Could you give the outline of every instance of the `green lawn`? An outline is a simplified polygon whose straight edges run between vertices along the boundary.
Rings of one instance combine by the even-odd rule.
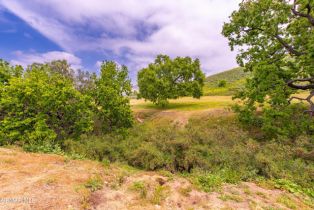
[[[235,101],[233,101],[231,96],[205,96],[200,99],[196,99],[189,97],[185,97],[175,100],[169,100],[169,103],[170,102],[168,106],[164,108],[157,106],[152,103],[148,101],[143,100],[131,99],[131,105],[133,110],[143,110],[147,109],[152,110],[150,109],[161,110],[181,110],[183,111],[202,110],[220,108],[226,108],[235,103]]]
[[[137,111],[140,110],[169,110],[188,111],[199,110],[216,109],[220,109],[227,108],[236,103],[238,102],[233,100],[232,101],[232,96],[204,96],[200,98],[202,99],[195,99],[191,97],[185,97],[174,100],[169,100],[170,103],[165,107],[163,108],[153,104],[152,102],[143,100],[142,98],[141,100],[135,99],[131,99],[130,101],[132,109]],[[308,93],[304,92],[303,93],[295,94],[295,96],[306,98],[308,94]],[[293,100],[293,104],[301,101],[295,100]]]

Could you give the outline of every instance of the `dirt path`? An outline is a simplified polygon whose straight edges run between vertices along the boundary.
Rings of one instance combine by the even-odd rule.
[[[233,112],[232,112],[225,108],[217,108],[215,109],[202,110],[188,111],[166,110],[140,110],[134,111],[135,119],[136,119],[138,123],[143,123],[148,120],[154,121],[158,121],[167,120],[177,125],[182,127],[186,125],[188,122],[190,118],[195,117],[195,118],[200,117],[208,118],[218,116],[228,116],[233,115]]]

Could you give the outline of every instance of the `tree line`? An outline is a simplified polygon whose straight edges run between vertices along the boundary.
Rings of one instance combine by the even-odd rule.
[[[113,61],[106,61],[102,63],[99,75],[81,70],[74,71],[66,60],[59,60],[46,63],[33,63],[25,69],[18,65],[14,67],[4,60],[0,60],[0,144],[42,144],[47,141],[56,144],[60,144],[66,139],[78,139],[83,134],[94,134],[99,135],[114,132],[122,132],[133,125],[133,117],[128,96],[133,92],[127,66],[119,65]],[[199,60],[194,60],[188,57],[171,59],[164,55],[159,55],[154,63],[142,70],[138,74],[140,97],[150,100],[159,105],[167,105],[167,99],[191,95],[199,98],[202,94],[204,75],[201,70]]]
[[[129,101],[125,96],[129,95],[131,91],[131,83],[128,77],[128,72],[125,66],[118,66],[115,62],[107,61],[102,64],[100,74],[98,75],[82,71],[75,72],[66,61],[54,61],[49,63],[41,64],[35,63],[29,66],[25,70],[20,66],[12,66],[7,62],[0,60],[0,140],[1,144],[19,142],[23,144],[38,144],[43,141],[58,142],[68,138],[78,138],[81,134],[93,132],[100,133],[104,133],[130,127],[133,122]]]

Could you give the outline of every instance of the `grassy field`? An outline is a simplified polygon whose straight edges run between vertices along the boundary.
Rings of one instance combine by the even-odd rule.
[[[143,100],[131,99],[131,101],[130,102],[133,110],[175,110],[184,111],[201,110],[212,109],[223,108],[227,108],[231,106],[231,105],[235,103],[235,101],[233,101],[231,96],[205,96],[200,99],[195,99],[191,97],[185,97],[175,100],[169,100],[169,104],[166,108],[159,107],[148,101]]]
[[[169,100],[169,103],[165,108],[154,105],[151,101],[146,101],[143,99],[140,100],[136,99],[131,99],[130,102],[131,106],[134,111],[145,110],[164,110],[187,111],[207,110],[214,109],[223,109],[228,108],[235,104],[236,103],[240,103],[240,102],[236,100],[232,100],[232,96],[204,96],[199,99],[197,99],[190,97],[185,97],[174,100]],[[306,98],[308,95],[308,93],[304,92],[302,93],[295,94],[295,96],[303,98]],[[291,102],[295,103],[300,102],[299,100],[294,100]]]

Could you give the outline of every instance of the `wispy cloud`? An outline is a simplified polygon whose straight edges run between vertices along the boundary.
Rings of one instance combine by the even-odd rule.
[[[23,65],[21,66],[26,67],[30,64],[35,63],[42,63],[49,62],[55,60],[59,60],[66,59],[71,65],[74,69],[78,69],[82,68],[81,63],[81,59],[69,53],[60,51],[53,51],[45,53],[41,53],[31,52],[28,53],[20,51],[16,51],[15,53],[14,51],[15,57],[15,59],[11,60],[11,63],[15,65]]]
[[[48,38],[56,43],[66,51],[74,54],[78,52],[88,51],[114,55],[122,60],[135,71],[152,61],[157,54],[162,53],[172,56],[186,56],[197,57],[201,59],[203,69],[209,73],[215,72],[236,66],[235,54],[230,52],[227,42],[220,34],[223,23],[237,6],[240,0],[182,0],[178,1],[160,0],[117,0],[113,1],[105,0],[47,0],[43,1],[37,0],[0,0],[1,4]]]

